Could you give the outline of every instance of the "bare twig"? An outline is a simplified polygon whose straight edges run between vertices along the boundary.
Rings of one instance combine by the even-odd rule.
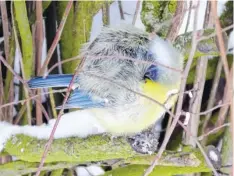
[[[192,136],[197,136],[198,134],[198,130],[200,122],[200,115],[197,113],[200,112],[202,102],[202,98],[205,84],[206,79],[206,75],[208,60],[208,56],[203,56],[198,59],[196,69],[196,73],[194,81],[194,88],[197,90],[194,96],[190,100],[190,112],[196,113],[191,115],[190,120],[188,124],[188,130],[194,135]],[[208,27],[211,27],[211,21],[210,8],[210,3],[208,0],[207,4],[204,22],[203,27],[204,29]],[[194,147],[196,147],[196,142],[189,136],[185,134],[185,143]]]
[[[232,68],[230,73],[228,78],[227,76],[226,80],[229,80],[225,82],[227,83],[226,84],[224,90],[224,94],[222,100],[222,101],[224,104],[230,102],[233,97],[231,96],[233,96],[233,92],[231,84],[227,84],[230,83],[232,80],[233,73],[233,69]],[[228,110],[230,106],[223,106],[220,110],[219,112],[218,119],[215,125],[216,127],[222,125],[225,121]]]
[[[211,34],[206,36],[201,36],[198,40],[198,42],[200,42],[204,40],[207,40],[213,37],[217,36],[217,32],[215,32]],[[233,28],[234,26],[233,24],[229,26],[222,29],[222,33],[227,31]]]
[[[8,69],[9,69],[16,78],[26,87],[31,95],[33,95],[32,91],[30,90],[28,84],[14,71],[12,67],[8,64],[4,58],[0,55],[0,61],[2,61],[2,62],[7,68]],[[41,108],[43,113],[47,119],[50,119],[49,116],[42,105],[41,103]],[[35,99],[36,101],[38,100],[36,99]]]
[[[194,88],[197,90],[193,97],[193,98],[190,99],[190,111],[194,113],[191,115],[188,125],[188,129],[192,134],[193,136],[197,136],[198,132],[199,125],[200,119],[200,114],[197,112],[200,112],[202,100],[202,97],[206,79],[206,74],[208,59],[206,56],[199,57],[196,69],[196,74],[194,82]],[[196,145],[196,143],[189,135],[185,135],[185,143],[188,145],[192,145],[194,148]]]
[[[197,138],[192,135],[183,124],[181,121],[178,121],[178,125],[179,123],[180,125],[186,132],[187,133],[191,136],[196,143],[196,144],[200,150],[204,157],[206,161],[206,162],[208,165],[212,170],[215,176],[219,176],[219,175],[214,167],[211,162],[205,151],[202,146],[199,142]]]
[[[216,73],[214,77],[213,84],[212,82],[212,87],[209,98],[208,102],[207,109],[208,112],[203,115],[207,115],[206,116],[204,122],[202,126],[202,130],[201,134],[203,134],[207,125],[212,114],[213,109],[212,111],[208,111],[213,107],[214,103],[216,94],[218,87],[218,85],[220,78],[222,70],[222,62],[219,58],[218,64],[216,68]],[[200,114],[202,115],[204,114]]]
[[[4,41],[5,57],[8,62],[9,56],[9,31],[10,33],[9,29],[8,18],[7,14],[6,1],[0,1],[1,10],[2,22],[3,27]]]
[[[233,118],[234,114],[234,110],[233,112],[234,105],[233,101],[234,97],[233,90],[232,92],[232,96],[230,110],[230,116],[231,130],[231,134],[232,140],[233,138],[234,139],[234,132],[233,125],[234,121],[233,123],[234,117]],[[232,69],[231,70],[232,74],[231,79],[232,85],[234,88],[233,73],[233,69],[234,65],[232,65]],[[234,140],[233,140],[232,141],[232,151],[234,151]],[[232,170],[231,175],[233,175],[234,171],[234,167],[232,164]],[[234,152],[232,152],[232,159],[234,156]]]
[[[45,160],[50,148],[53,141],[55,132],[60,120],[62,115],[63,115],[63,111],[66,103],[70,94],[71,91],[76,77],[82,68],[83,64],[83,61],[85,60],[81,60],[81,62],[79,66],[74,74],[72,79],[70,83],[64,99],[60,110],[57,118],[54,125],[52,130],[48,141],[45,147],[40,163],[38,167],[38,169],[36,173],[36,176],[39,176],[42,168],[44,164]]]
[[[103,24],[107,26],[110,25],[110,10],[108,1],[105,1],[102,6],[102,12]],[[84,36],[86,35],[85,32],[86,34],[85,30],[86,31],[84,28]],[[87,42],[87,37],[86,40]]]
[[[48,52],[45,62],[44,62],[42,67],[40,71],[40,75],[44,76],[42,75],[44,74],[48,64],[58,43],[60,39],[65,23],[71,8],[73,3],[73,0],[70,0],[67,5],[64,13],[59,26],[57,30],[56,35],[52,44]]]
[[[142,2],[141,0],[138,0],[136,4],[136,7],[135,12],[133,18],[132,25],[134,26],[136,22],[138,13],[139,13],[140,7],[140,6]]]
[[[225,75],[227,82],[228,87],[230,85],[230,81],[228,80],[229,74],[229,69],[227,60],[226,55],[226,51],[224,42],[222,34],[222,30],[218,15],[217,14],[217,1],[211,1],[212,13],[215,21],[215,25],[218,41],[221,57],[223,63]]]
[[[83,63],[83,60],[81,60],[81,62],[72,79],[69,85],[68,90],[64,99],[61,107],[62,107],[59,113],[54,125],[48,141],[45,147],[40,163],[38,169],[36,173],[36,176],[39,176],[42,168],[44,164],[45,160],[50,148],[53,141],[54,135],[55,132],[60,120],[63,113],[64,108],[65,104],[67,101],[70,94],[71,89],[72,91],[72,86],[74,82],[76,76],[82,67]],[[73,2],[72,0],[68,2],[68,3],[64,13],[55,37],[55,38],[51,47],[49,50],[46,60],[43,65],[42,70],[41,68],[40,74],[43,74],[46,69],[52,55],[59,40],[63,30],[62,30],[64,26],[68,15],[72,6]]]
[[[2,65],[0,61],[0,104],[1,106],[4,102],[4,91],[3,84],[2,69]],[[0,121],[3,121],[5,118],[4,112],[1,108],[0,110]]]
[[[124,14],[122,5],[122,1],[120,0],[118,0],[118,5],[120,13],[121,20],[124,20]]]
[[[231,100],[232,96],[231,80],[232,74],[232,72],[230,76],[229,69],[229,68],[226,56],[226,51],[224,41],[222,34],[222,30],[218,15],[217,14],[217,3],[216,1],[212,1],[211,3],[212,11],[215,22],[215,26],[217,34],[219,48],[220,50],[221,58],[223,65],[225,75],[226,79],[226,83],[224,95],[223,99],[223,103],[229,102]],[[216,124],[216,127],[219,126],[224,123],[227,112],[229,107],[226,106],[226,107],[221,108],[219,115],[218,120]]]
[[[30,96],[29,98],[17,101],[18,102],[14,101],[11,102],[7,103],[6,103],[2,105],[0,105],[0,109],[1,109],[8,106],[18,104],[20,103],[23,104],[28,101],[32,100],[42,95],[44,95],[54,93],[60,93],[65,92],[68,90],[66,89],[63,89],[59,90],[54,90],[38,94],[34,95],[35,96]]]
[[[134,62],[139,63],[150,64],[158,66],[162,66],[162,67],[170,69],[176,72],[178,72],[182,74],[182,70],[180,70],[176,68],[171,67],[164,64],[160,63],[156,61],[152,62],[151,61],[147,61],[140,59],[133,58],[124,56],[119,56],[117,55],[114,59],[113,56],[101,56],[103,57],[99,56],[88,55],[85,57],[89,57],[89,59],[101,59],[102,57],[106,59],[113,59],[126,60],[130,60]],[[79,56],[77,56],[63,60],[64,61],[60,61],[53,65],[47,72],[48,75],[52,70],[58,66],[67,62],[68,62],[79,59],[82,57],[78,55]]]
[[[170,41],[173,42],[176,38],[178,34],[180,28],[184,18],[184,15],[178,15],[180,14],[184,14],[185,12],[187,2],[185,1],[177,1],[177,5],[175,13],[173,17],[173,23],[171,23],[171,27],[170,25],[169,31],[166,38]]]
[[[37,2],[36,0],[36,19],[37,17],[36,24],[36,32],[35,37],[36,55],[36,63],[37,69],[36,67],[37,74],[38,76],[41,68],[41,64],[42,48],[44,35],[43,32],[43,28],[42,5],[42,1],[38,0]],[[40,106],[36,101],[36,124],[38,125],[42,124],[42,115]],[[39,102],[41,102],[41,96],[39,96],[38,99]],[[37,93],[40,94],[41,90],[40,91],[38,88]]]
[[[90,75],[88,76],[99,78],[100,80],[104,80],[116,85],[127,90],[136,94],[149,100],[160,106],[169,114],[173,116],[172,112],[167,108],[166,109],[165,105],[150,97],[139,92],[137,92],[125,86],[114,81],[104,77],[96,75],[90,73],[86,73],[86,75]]]
[[[214,133],[224,127],[230,126],[230,123],[226,123],[218,127],[216,127],[209,131],[207,133],[200,136],[198,138],[199,141],[204,139],[205,137],[209,136],[209,135]]]
[[[194,26],[192,38],[192,45],[190,53],[185,69],[183,73],[182,78],[180,89],[180,92],[177,105],[175,118],[174,119],[168,131],[167,136],[165,136],[164,140],[158,152],[157,156],[151,166],[145,171],[144,176],[148,176],[153,170],[154,168],[158,163],[159,158],[163,155],[162,154],[166,148],[166,146],[177,123],[181,114],[182,106],[183,102],[183,98],[184,94],[183,93],[185,89],[186,84],[186,80],[188,76],[189,71],[192,63],[194,54],[195,54],[197,43],[196,37],[197,35],[197,20],[199,3],[198,1],[198,5],[196,9],[195,8],[194,22]]]
[[[205,115],[212,112],[213,111],[221,107],[228,106],[232,103],[228,102],[227,103],[221,104],[215,106],[210,108],[211,109],[208,109],[205,111],[198,113],[189,112],[189,113],[194,114],[201,115]]]
[[[9,57],[9,33],[8,24],[8,20],[5,1],[0,1],[1,10],[2,22],[3,27],[4,43],[5,55],[8,61]],[[2,69],[1,62],[0,65],[0,97],[0,104],[3,104],[4,102],[4,89],[3,84]],[[1,110],[0,113],[0,120],[4,120],[7,119],[7,115],[4,113],[7,111]],[[0,54],[2,54],[1,52]]]
[[[214,27],[213,16],[212,18],[211,7],[211,2],[209,1],[207,1],[206,11],[205,14],[204,22],[204,26],[205,30],[207,28],[213,28]]]
[[[12,64],[13,62],[13,55],[10,55],[10,38],[9,40],[10,32],[8,19],[6,3],[5,1],[2,1],[0,2],[1,8],[2,23],[3,29],[4,41],[4,45],[5,57],[8,63]],[[6,74],[7,76],[5,80],[5,91],[3,88],[3,83],[2,86],[0,88],[2,88],[2,98],[1,98],[3,103],[10,101],[12,101],[14,98],[14,90],[13,81],[11,77],[12,75],[11,73],[7,72]],[[10,122],[12,122],[13,114],[13,106],[11,106],[4,110],[2,110],[2,115],[4,116],[5,114],[4,120]],[[3,77],[2,76],[0,81],[3,81]],[[14,46],[13,44],[12,46]]]

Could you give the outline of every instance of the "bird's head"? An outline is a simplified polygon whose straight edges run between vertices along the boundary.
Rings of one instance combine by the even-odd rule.
[[[152,61],[156,64],[151,64],[146,70],[144,77],[149,79],[155,82],[159,82],[165,84],[173,84],[176,82],[180,81],[183,68],[183,58],[179,52],[173,47],[171,43],[168,42],[157,36],[155,36],[150,42],[149,47],[148,54],[152,59]]]

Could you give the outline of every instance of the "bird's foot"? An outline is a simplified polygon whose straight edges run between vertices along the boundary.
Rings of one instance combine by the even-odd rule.
[[[135,136],[128,137],[128,141],[134,150],[137,152],[145,154],[151,154],[158,150],[158,138],[155,134],[150,131],[146,131],[141,133],[135,135]]]

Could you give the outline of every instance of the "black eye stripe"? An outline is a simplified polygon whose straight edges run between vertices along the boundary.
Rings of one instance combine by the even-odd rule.
[[[158,74],[158,70],[156,66],[155,65],[151,65],[147,70],[144,76],[154,81],[158,80],[157,79]]]

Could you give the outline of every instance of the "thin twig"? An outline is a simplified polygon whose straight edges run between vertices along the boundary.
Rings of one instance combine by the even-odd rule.
[[[234,93],[232,89],[232,96],[230,108],[230,116],[231,130],[231,134],[232,140],[233,138],[234,139],[234,130],[233,126],[234,116],[233,118],[234,114],[234,109],[233,111],[234,105],[233,100],[234,98],[233,93]],[[233,74],[233,70],[234,66],[232,63],[231,74],[232,72],[231,79],[231,83],[233,84],[231,84],[234,88]],[[232,151],[234,151],[234,140],[233,140],[232,141]],[[232,164],[232,171],[231,175],[233,175],[234,173],[234,167]],[[232,159],[234,156],[234,152],[232,152]]]
[[[225,79],[230,81],[226,81],[226,84],[224,90],[224,94],[222,100],[222,101],[224,104],[230,102],[233,97],[231,96],[233,96],[233,92],[231,84],[227,84],[230,83],[232,80],[232,75],[233,77],[232,68],[230,74],[229,72],[229,77]],[[230,106],[224,106],[220,109],[217,122],[215,124],[216,127],[222,125],[225,121],[228,110]]]
[[[67,91],[60,110],[57,118],[54,125],[49,138],[48,142],[46,144],[41,160],[36,173],[35,176],[39,176],[42,168],[44,164],[45,160],[50,148],[53,141],[55,132],[61,118],[62,117],[64,108],[69,96],[71,91],[76,77],[80,71],[83,65],[84,60],[81,60],[81,62],[79,66],[73,76],[68,88],[68,91]]]
[[[8,106],[15,105],[20,103],[23,104],[28,101],[32,100],[42,95],[45,95],[53,93],[60,93],[65,92],[68,90],[66,89],[63,89],[59,90],[54,90],[46,92],[45,92],[38,94],[37,94],[33,96],[31,96],[27,98],[22,100],[18,100],[17,102],[13,101],[2,105],[0,105],[0,109],[1,109]]]
[[[198,40],[198,42],[200,42],[204,40],[207,40],[213,37],[217,36],[217,32],[215,30],[215,32],[209,35],[205,36],[201,36]],[[233,28],[234,26],[234,24],[231,25],[226,27],[222,29],[222,33],[223,33]]]
[[[1,106],[4,102],[4,91],[3,84],[2,69],[2,65],[0,61],[0,104]],[[3,110],[1,108],[0,111],[0,121],[3,121],[5,119],[5,115],[3,114],[5,114]]]
[[[193,135],[197,137],[198,133],[199,126],[200,122],[200,114],[197,113],[200,112],[200,111],[202,103],[202,98],[205,84],[206,80],[206,75],[208,60],[208,56],[202,56],[198,59],[196,67],[196,73],[194,81],[193,86],[197,91],[193,97],[191,98],[189,103],[190,103],[189,111],[194,113],[190,116],[190,119],[188,125],[188,129]],[[209,28],[211,23],[210,11],[209,0],[207,3],[207,7],[206,7],[204,20],[203,27],[205,30],[208,26]],[[185,144],[190,145],[192,145],[195,149],[196,145],[196,142],[189,136],[185,134]]]
[[[211,3],[212,11],[215,22],[215,27],[217,35],[219,48],[220,50],[221,57],[224,68],[225,75],[228,87],[230,85],[230,81],[228,80],[229,76],[229,69],[227,60],[226,56],[226,52],[225,45],[222,33],[222,30],[218,15],[217,14],[217,1],[211,1]]]
[[[205,115],[212,112],[213,111],[219,108],[226,106],[230,106],[231,102],[226,102],[228,103],[220,104],[215,106],[210,108],[211,109],[208,109],[205,111],[198,113],[189,112],[189,113],[194,114],[201,115],[199,116],[204,115]]]
[[[230,123],[226,123],[218,127],[216,127],[209,131],[207,133],[200,136],[198,138],[199,141],[203,140],[203,139],[211,134],[215,133],[215,132],[224,127],[229,126],[230,126]]]
[[[229,102],[231,100],[232,96],[231,80],[230,79],[232,76],[232,72],[230,76],[229,69],[228,62],[227,62],[225,45],[222,33],[222,30],[219,18],[217,14],[217,3],[216,1],[212,1],[211,3],[212,11],[215,22],[215,26],[217,34],[219,48],[223,65],[226,81],[225,90],[223,98],[223,103]],[[229,107],[225,107],[221,108],[216,125],[216,127],[219,126],[224,123],[227,112]]]
[[[40,71],[40,75],[43,76],[43,74],[44,74],[48,64],[49,63],[52,56],[57,45],[59,41],[65,24],[69,13],[73,3],[73,0],[70,0],[67,4],[67,5],[62,18],[59,26],[56,33],[55,37],[51,46],[49,50],[45,61],[44,62],[42,67]]]
[[[176,110],[176,114],[171,126],[169,130],[168,131],[167,136],[165,136],[164,140],[160,148],[156,157],[150,167],[145,171],[144,176],[148,176],[153,170],[154,168],[158,163],[159,158],[163,155],[162,154],[166,148],[168,142],[174,129],[175,128],[181,114],[183,101],[183,93],[185,89],[187,77],[192,63],[194,54],[195,54],[197,43],[196,39],[197,33],[197,19],[198,13],[199,1],[196,10],[195,8],[194,22],[194,26],[192,38],[192,45],[190,54],[184,72],[182,76],[182,80],[180,88],[180,92],[178,100],[178,102]]]
[[[5,57],[8,63],[12,64],[13,58],[13,56],[10,56],[10,46],[9,41],[10,43],[9,35],[10,37],[9,25],[7,11],[6,5],[6,1],[2,1],[0,2],[1,8],[2,23],[3,29],[4,41],[4,45]],[[5,80],[6,85],[10,85],[5,87],[6,88],[4,91],[3,81],[3,77],[1,77],[0,81],[1,81],[0,85],[1,92],[0,90],[1,98],[2,103],[4,103],[12,100],[14,97],[13,80],[11,79],[6,79],[11,77],[8,76]],[[6,117],[2,118],[6,121],[11,122],[13,117],[13,107],[11,106],[4,110],[2,110],[1,115]],[[10,73],[6,73],[7,75],[11,75]],[[0,103],[1,105],[1,101]],[[1,74],[2,76],[2,73]]]
[[[218,64],[216,68],[216,73],[214,77],[213,83],[212,84],[212,88],[210,93],[207,107],[207,112],[206,110],[205,114],[200,114],[202,115],[206,115],[204,122],[202,126],[202,130],[201,134],[203,134],[204,133],[208,123],[212,114],[213,109],[212,111],[209,111],[213,106],[215,102],[215,98],[218,87],[218,85],[220,78],[222,70],[222,62],[219,58]]]
[[[122,1],[120,0],[118,0],[118,5],[120,13],[121,20],[124,20],[124,14],[122,5]]]
[[[190,112],[193,112],[190,117],[190,119],[188,125],[188,129],[192,134],[193,136],[197,136],[198,132],[200,118],[200,114],[197,112],[200,112],[202,101],[202,97],[204,89],[206,78],[206,72],[207,68],[208,60],[207,56],[203,56],[199,58],[198,61],[196,68],[196,73],[194,81],[194,88],[197,90],[193,97],[193,98],[190,99]],[[190,145],[191,145],[194,147],[196,147],[196,143],[190,136],[186,135],[185,136],[185,144]]]
[[[190,10],[191,9],[196,9],[197,7],[198,6],[194,5],[190,8],[188,8],[174,16],[173,18],[165,21],[161,23],[159,27],[158,26],[157,31],[153,31],[155,32],[159,31],[163,26],[169,26],[170,23],[175,23],[175,21],[176,21],[180,18],[182,17],[180,16],[184,16],[186,12]]]
[[[24,81],[14,70],[5,60],[1,55],[0,58],[0,59],[2,62],[7,68],[8,69],[9,69],[16,78],[28,89],[29,93],[33,96],[33,94],[31,90],[30,90],[28,85],[27,82]],[[41,103],[41,108],[43,113],[47,119],[50,119],[48,114],[42,105]],[[35,99],[36,101],[38,100],[36,99]]]
[[[140,7],[142,1],[140,0],[138,0],[136,4],[136,7],[135,12],[133,18],[132,25],[134,26],[136,22],[138,13],[139,13]]]
[[[41,64],[42,48],[44,36],[43,31],[43,19],[42,12],[43,14],[42,7],[42,1],[38,0],[37,2],[36,0],[36,32],[35,36],[36,56],[36,63],[37,69],[36,67],[37,74],[39,77],[39,73],[41,68]],[[43,123],[42,118],[42,112],[39,103],[36,102],[36,124],[39,125]],[[39,88],[37,91],[37,94],[40,94],[41,90]],[[39,96],[38,99],[39,102],[41,102],[41,96]]]
[[[102,20],[104,25],[106,26],[110,25],[110,9],[108,1],[105,1],[102,6],[102,17],[103,19]],[[86,31],[84,28],[84,33],[85,35],[85,31]],[[84,40],[87,41],[87,38]]]
[[[104,80],[116,85],[129,91],[135,93],[135,94],[145,98],[155,103],[163,108],[164,108],[165,111],[169,114],[173,116],[172,112],[167,108],[166,109],[165,105],[159,102],[151,97],[150,97],[139,92],[137,92],[125,86],[114,81],[104,77],[89,73],[84,73],[89,76],[98,78],[102,80]]]
[[[5,57],[8,62],[10,60],[8,60],[9,58],[9,47],[10,49],[9,42],[9,31],[10,33],[9,29],[8,18],[6,5],[6,1],[0,1],[1,10],[2,22],[3,27],[4,43]]]
[[[185,12],[187,2],[185,1],[178,1],[177,3],[176,10],[173,17],[173,24],[172,22],[169,28],[169,31],[166,38],[170,41],[173,42],[176,38],[178,35],[179,30],[182,24],[184,17],[184,15],[177,15],[180,14],[184,14]]]
[[[139,63],[150,64],[158,66],[158,65],[163,67],[166,68],[170,69],[176,72],[178,72],[182,74],[182,70],[180,70],[176,68],[171,67],[164,64],[160,63],[156,61],[152,62],[153,61],[147,61],[140,59],[133,58],[124,56],[119,56],[117,55],[114,59],[113,56],[98,56],[88,55],[85,57],[90,57],[87,59],[101,59],[103,57],[105,59],[113,59],[126,60],[130,60],[134,62]],[[68,62],[79,59],[82,57],[78,55],[79,56],[77,56],[63,60],[64,61],[60,61],[53,65],[47,72],[48,75],[53,69],[54,69],[58,66],[67,62]]]
[[[41,160],[36,173],[36,174],[34,175],[39,176],[42,168],[44,164],[45,160],[50,148],[54,138],[54,134],[58,125],[60,120],[63,113],[64,108],[65,104],[67,101],[69,96],[72,89],[73,84],[75,80],[76,75],[77,75],[82,67],[83,63],[83,60],[81,60],[81,62],[74,75],[69,85],[68,90],[62,104],[61,109],[56,120],[52,130],[48,141],[45,147]],[[59,40],[63,30],[64,25],[68,16],[73,3],[73,0],[69,1],[67,5],[61,21],[51,48],[49,50],[46,61],[45,61],[41,70],[40,74],[43,74],[46,69],[50,59]]]

